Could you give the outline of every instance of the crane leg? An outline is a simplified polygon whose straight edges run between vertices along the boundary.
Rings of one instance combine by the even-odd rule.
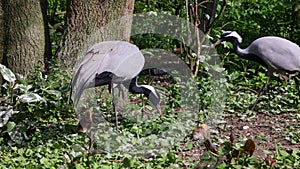
[[[268,74],[268,78],[266,82],[260,91],[258,95],[256,100],[252,106],[251,110],[253,111],[255,107],[258,102],[261,95],[266,91],[269,81],[271,77],[272,73],[269,72]]]
[[[112,93],[113,101],[113,110],[115,114],[115,122],[116,130],[118,133],[118,113],[116,107],[116,102],[117,102],[115,98],[115,91],[114,93],[115,88],[112,87],[111,89]]]
[[[118,113],[115,108],[115,107],[114,105],[115,118],[116,131],[118,132]]]

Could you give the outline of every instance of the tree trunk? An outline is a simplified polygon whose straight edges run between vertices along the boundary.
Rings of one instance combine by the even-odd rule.
[[[44,68],[44,62],[45,52],[50,52],[50,49],[47,49],[46,45],[47,33],[45,26],[45,22],[43,14],[46,7],[44,6],[47,2],[44,0],[7,0],[3,2],[5,29],[5,48],[3,60],[3,63],[7,65],[14,73],[18,73],[26,76],[30,74],[35,66],[39,66]]]
[[[5,34],[4,29],[4,25],[3,10],[3,1],[0,1],[0,63],[2,63],[3,54],[4,50],[4,36]],[[2,79],[3,81],[1,74],[0,76],[0,85],[2,85]]]
[[[129,40],[130,34],[131,22],[133,11],[134,4],[134,0],[67,0],[67,26],[64,33],[59,49],[56,55],[58,60],[59,66],[62,69],[72,70],[81,59],[84,54],[93,44],[98,43],[102,41],[109,40]]]
[[[294,33],[296,29],[297,29],[299,21],[297,20],[299,20],[298,15],[298,0],[293,0],[292,15],[292,30]]]

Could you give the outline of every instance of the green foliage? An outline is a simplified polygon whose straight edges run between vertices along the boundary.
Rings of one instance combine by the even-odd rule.
[[[6,132],[11,132],[15,126],[14,122],[7,123],[13,114],[15,114],[19,112],[14,108],[22,104],[27,103],[41,102],[45,103],[47,101],[35,92],[31,92],[32,86],[23,84],[18,81],[14,73],[9,69],[5,66],[0,64],[0,71],[3,77],[3,79],[7,81],[7,83],[4,83],[2,86],[5,94],[1,95],[1,105],[4,105],[0,107],[2,120],[1,119],[0,127],[4,126],[8,123],[7,129]]]
[[[220,165],[218,168],[232,168],[230,167],[237,168],[247,167],[252,168],[257,168],[261,167],[261,163],[256,157],[252,156],[255,149],[255,144],[253,140],[251,139],[249,139],[242,145],[238,143],[228,142],[223,143],[223,147],[221,148],[222,152],[222,155],[226,157],[224,161]]]
[[[285,1],[272,0],[268,1],[228,1],[226,11],[225,13],[218,23],[218,25],[223,26],[222,29],[227,30],[234,30],[238,31],[240,35],[244,38],[245,45],[248,44],[257,38],[263,36],[271,35],[276,36],[280,36],[289,39],[293,40],[295,42],[300,42],[299,33],[300,25],[293,25],[292,12],[292,6],[294,5],[294,1]]]
[[[300,166],[299,160],[300,156],[300,151],[297,149],[296,149],[289,151],[280,150],[278,147],[276,150],[276,165],[281,166],[283,168],[299,168]]]
[[[36,69],[35,74],[30,80],[26,80],[22,79],[17,80],[14,75],[9,69],[5,68],[6,72],[3,76],[9,83],[4,84],[4,90],[6,94],[2,95],[4,101],[1,108],[5,111],[3,117],[6,117],[4,122],[7,123],[9,118],[11,118],[12,122],[8,124],[7,129],[6,130],[2,128],[2,134],[8,133],[13,141],[20,143],[24,138],[27,139],[28,135],[21,133],[27,130],[40,118],[45,118],[51,121],[57,121],[63,118],[72,116],[70,112],[69,106],[67,106],[65,100],[68,98],[64,94],[68,88],[68,79],[65,79],[62,73],[59,73],[57,68],[52,67],[51,71],[46,74],[42,73],[39,69]],[[15,137],[16,134],[23,136],[20,137]],[[12,114],[16,114],[13,117]],[[2,71],[4,68],[2,66]]]
[[[241,168],[245,167],[250,168],[258,168],[262,166],[262,164],[256,157],[252,156],[254,151],[255,151],[255,144],[253,140],[251,139],[247,139],[247,140],[244,144],[238,143],[235,142],[235,140],[234,136],[230,136],[230,141],[226,141],[218,148],[215,147],[210,141],[211,140],[206,140],[204,143],[207,150],[200,158],[200,160],[202,164],[206,164],[208,163],[210,167],[222,169],[229,168]],[[201,168],[205,167],[209,167],[201,164],[199,165]]]
[[[185,0],[172,1],[162,0],[154,0],[150,1],[142,0],[136,0],[135,3],[134,13],[143,13],[151,11],[160,12],[177,16],[184,17],[185,13]]]
[[[260,168],[296,168],[300,166],[298,161],[300,157],[300,151],[295,149],[293,150],[287,151],[276,148],[276,155],[270,155],[268,152],[265,159],[260,159],[253,155],[253,153],[256,149],[256,145],[252,139],[247,139],[245,143],[241,144],[240,142],[236,142],[234,136],[230,136],[230,141],[226,141],[219,146],[218,150],[214,150],[209,147],[209,145],[206,145],[207,150],[200,158],[201,164],[196,166],[202,168],[207,168],[211,167],[220,169],[239,168],[249,168],[253,169]],[[211,152],[216,151],[217,153]],[[215,147],[211,145],[210,146]]]
[[[49,31],[51,44],[52,54],[55,55],[55,53],[60,44],[60,41],[62,37],[64,29],[65,23],[66,5],[66,1],[68,0],[48,0],[48,6],[47,10],[48,20]]]

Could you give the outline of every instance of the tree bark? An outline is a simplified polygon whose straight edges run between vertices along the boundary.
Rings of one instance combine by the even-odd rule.
[[[69,70],[74,68],[78,62],[80,62],[83,55],[93,44],[108,40],[129,40],[130,34],[131,22],[133,11],[134,4],[134,0],[67,0],[67,18],[66,22],[67,26],[64,33],[60,46],[60,48],[56,54],[60,68]]]
[[[3,1],[0,1],[0,63],[2,63],[3,54],[4,50],[4,37],[5,33],[4,28],[4,24],[3,9]],[[1,74],[0,76],[0,85],[2,85],[2,81],[3,81]]]
[[[297,29],[299,21],[297,20],[299,20],[298,15],[298,2],[300,1],[296,0],[293,0],[292,15],[292,30],[294,33],[296,28]]]
[[[42,5],[46,5],[47,1],[43,0],[4,0],[3,3],[4,14],[5,30],[5,48],[3,60],[3,63],[7,65],[14,73],[18,73],[27,76],[32,72],[33,68],[39,66],[44,68],[44,62],[45,54],[51,50],[46,47],[47,32],[45,26],[45,22],[43,14],[46,7]]]

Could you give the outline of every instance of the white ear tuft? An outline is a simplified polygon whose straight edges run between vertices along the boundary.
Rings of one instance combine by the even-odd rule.
[[[232,31],[231,33],[226,36],[229,37],[229,36],[237,38],[238,42],[241,43],[242,42],[242,38],[236,31]]]
[[[155,96],[157,98],[159,98],[159,95],[154,87],[149,85],[141,85],[141,86],[146,88],[150,90]]]

